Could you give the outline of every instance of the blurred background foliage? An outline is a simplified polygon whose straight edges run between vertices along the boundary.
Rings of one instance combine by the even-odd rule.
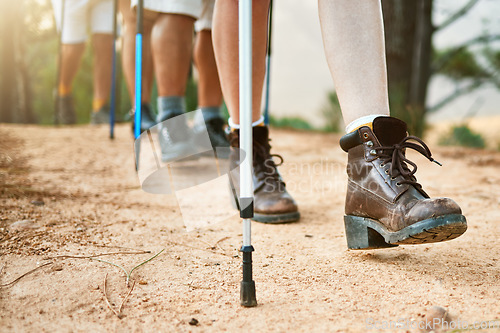
[[[486,84],[493,84],[500,89],[500,50],[496,41],[500,40],[500,35],[485,30],[480,34],[462,44],[441,50],[434,49],[432,39],[442,30],[452,25],[458,19],[465,16],[480,0],[470,0],[436,27],[433,22],[433,12],[436,0],[382,0],[385,27],[390,101],[392,115],[409,122],[409,132],[420,137],[426,129],[425,116],[428,112],[435,112],[462,95],[469,93]],[[59,46],[50,0],[25,0],[9,1],[1,0],[0,8],[0,122],[11,122],[53,124],[54,96]],[[89,122],[92,98],[92,53],[89,42],[73,88],[79,123]],[[426,104],[429,81],[435,75],[443,75],[457,82],[455,91],[433,105]],[[325,121],[323,130],[336,132],[342,130],[343,125],[338,100],[334,91],[326,96],[325,106],[322,111]],[[125,119],[131,107],[123,78],[120,79],[118,114]],[[313,129],[306,121],[297,118],[272,119],[272,125]],[[196,82],[191,75],[187,88],[186,103],[189,111],[197,107],[196,92]],[[156,90],[152,97],[154,102],[156,95]]]
[[[466,124],[460,124],[462,125],[453,126],[448,133],[444,133],[439,139],[439,145],[460,146],[476,148],[485,148],[486,144],[483,138],[480,134],[475,132]]]

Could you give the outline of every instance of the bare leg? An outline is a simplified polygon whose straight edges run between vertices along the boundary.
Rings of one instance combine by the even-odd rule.
[[[133,102],[135,94],[135,48],[136,26],[136,13],[130,9],[130,0],[120,0],[120,11],[123,17],[124,23],[123,43],[122,62],[123,70],[130,98]],[[149,17],[149,15],[145,15],[143,22],[143,55],[142,62],[143,66],[142,71],[143,75],[142,102],[149,103],[151,98],[153,82],[153,63],[151,49],[151,33],[154,21],[154,17]],[[147,11],[145,14],[149,14]]]
[[[120,0],[120,11],[123,17],[124,28],[123,39],[122,66],[130,98],[133,102],[135,93],[135,46],[136,24],[136,17],[135,12],[130,9],[130,0]],[[153,28],[154,18],[151,12],[145,11],[142,39],[142,73],[143,77],[142,84],[142,101],[148,104],[151,100],[151,93],[153,89],[153,57],[151,53],[151,31]]]
[[[77,44],[62,44],[62,51],[61,70],[60,74],[58,91],[60,96],[69,95],[73,81],[79,68],[80,64],[85,48],[85,43],[81,43]]]
[[[184,96],[185,92],[191,60],[192,43],[194,24],[194,18],[183,15],[167,14],[160,14],[156,21],[152,31],[152,40],[151,42],[159,96]]]
[[[338,95],[345,123],[348,124],[358,118],[375,114],[384,115],[389,115],[389,108],[387,86],[387,75],[385,55],[384,34],[380,0],[319,0],[319,13],[326,56]]]
[[[253,220],[268,223],[283,223],[296,221],[301,217],[296,203],[287,191],[271,155],[269,141],[269,128],[265,126],[253,126],[252,133],[254,151],[253,167],[254,171],[252,176],[254,184],[265,184],[254,189],[254,215]],[[233,125],[239,125],[239,73],[238,26],[238,1],[232,0],[218,0],[215,5],[213,37],[215,54],[223,92]],[[261,105],[262,91],[265,74],[265,67],[267,28],[267,23],[269,4],[269,0],[254,0],[252,11],[252,62],[253,68],[252,101],[253,105],[252,116],[253,122],[258,121],[261,116]],[[239,131],[233,127],[229,135],[229,142],[232,147],[238,147]],[[229,164],[235,166],[240,156],[234,148],[229,155]],[[233,181],[235,185],[237,193],[239,192],[239,181],[237,176]]]
[[[110,34],[103,34],[97,33],[92,36],[93,49],[94,53],[93,75],[94,93],[94,103],[96,102],[100,105],[94,105],[94,110],[97,110],[105,104],[109,97],[111,85],[112,63],[112,58],[113,36]]]
[[[143,14],[143,27],[142,72],[142,78],[141,110],[142,114],[141,127],[141,132],[155,125],[154,114],[150,106],[153,83],[153,62],[151,48],[151,34],[153,26],[158,14],[151,11],[145,10]],[[132,106],[135,104],[135,57],[136,21],[136,12],[130,9],[130,0],[120,0],[120,11],[123,17],[124,25],[123,41],[122,66],[129,95]]]
[[[202,107],[219,106],[222,104],[222,94],[214,53],[212,42],[212,35],[211,30],[202,30],[197,35],[197,36],[194,48],[194,61],[199,73],[198,90],[198,106]]]
[[[233,122],[239,125],[239,78],[238,25],[238,2],[233,0],[218,0],[215,4],[213,38],[215,55],[219,72],[222,90],[223,91],[226,104]],[[269,4],[269,0],[258,0],[253,2],[252,36],[253,40],[253,121],[257,121],[261,115],[261,106],[262,92],[265,74],[265,64],[267,29],[267,19]]]

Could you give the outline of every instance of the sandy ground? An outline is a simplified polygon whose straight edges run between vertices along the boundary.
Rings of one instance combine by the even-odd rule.
[[[261,331],[366,332],[392,323],[392,331],[418,332],[414,325],[395,329],[394,322],[420,322],[432,306],[445,307],[455,323],[500,319],[500,197],[500,152],[434,147],[434,157],[445,165],[441,168],[414,153],[409,156],[419,164],[418,178],[431,196],[451,196],[461,205],[470,227],[463,237],[444,243],[365,251],[348,251],[344,237],[343,214],[346,156],[338,146],[339,135],[273,130],[273,151],[282,154],[285,160],[281,170],[290,190],[299,203],[302,217],[299,223],[284,225],[253,224],[254,270],[259,306],[243,309],[239,304],[241,225],[237,215],[204,229],[186,232],[175,196],[147,194],[141,190],[135,173],[129,124],[118,126],[115,141],[107,140],[107,128],[84,126],[60,128],[11,125],[0,125],[0,131],[22,139],[14,151],[6,143],[13,162],[27,165],[1,169],[4,183],[0,199],[0,284],[6,284],[36,267],[46,265],[12,284],[0,288],[0,332],[77,332],[177,332]],[[107,263],[83,258],[53,258],[61,255],[84,256],[116,252],[123,253],[99,257],[129,270],[163,249],[161,254],[131,273],[131,284],[134,288],[124,303],[119,318],[107,306],[103,292],[105,278],[107,297],[116,312],[129,291],[123,270]]]

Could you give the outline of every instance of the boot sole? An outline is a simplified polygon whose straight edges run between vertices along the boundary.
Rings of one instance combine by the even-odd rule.
[[[253,221],[268,224],[282,224],[295,222],[300,219],[300,212],[296,212],[279,214],[268,214],[254,213]],[[240,209],[236,199],[235,194],[230,186],[229,186],[231,206],[238,211]]]
[[[373,249],[393,247],[403,244],[423,244],[446,241],[456,238],[463,234],[467,229],[467,225],[466,218],[460,214],[450,214],[420,221],[395,232],[390,231],[378,221],[368,218],[348,215],[344,217],[347,244],[349,249]]]
[[[271,224],[278,224],[295,222],[299,220],[300,218],[300,213],[298,212],[291,212],[293,213],[273,214],[266,214],[254,213],[254,217],[251,219],[254,221],[262,223]]]

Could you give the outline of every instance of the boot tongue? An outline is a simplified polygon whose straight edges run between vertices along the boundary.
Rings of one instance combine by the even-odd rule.
[[[373,124],[373,131],[382,146],[391,146],[397,144],[403,140],[407,135],[407,127],[406,123],[396,118],[390,117],[378,117],[374,119]]]
[[[269,141],[269,130],[267,126],[254,126],[253,129],[253,141],[255,141],[261,144],[262,145],[267,145]]]

